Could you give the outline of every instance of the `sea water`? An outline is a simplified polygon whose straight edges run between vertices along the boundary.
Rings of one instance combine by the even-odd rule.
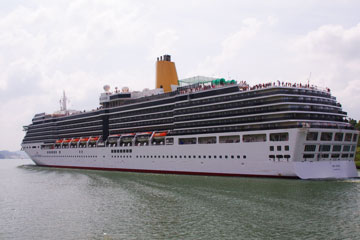
[[[318,181],[283,179],[192,176],[113,172],[47,168],[34,166],[30,160],[10,160],[0,160],[0,239],[360,239],[360,179]]]

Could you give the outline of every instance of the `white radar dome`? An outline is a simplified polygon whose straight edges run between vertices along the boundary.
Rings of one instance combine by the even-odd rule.
[[[104,85],[103,89],[107,92],[109,92],[110,88],[110,85]]]
[[[123,87],[122,90],[122,92],[129,92],[129,88],[127,87]]]

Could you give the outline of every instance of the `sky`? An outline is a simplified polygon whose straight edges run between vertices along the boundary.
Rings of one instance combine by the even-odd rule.
[[[105,84],[109,84],[111,88],[128,86],[131,90],[153,89],[155,85],[155,61],[158,56],[170,54],[176,65],[179,79],[195,76],[223,77],[227,79],[246,80],[250,85],[278,80],[295,83],[308,83],[322,87],[329,87],[351,119],[360,120],[360,1],[356,0],[291,0],[189,0],[176,1],[160,0],[51,0],[0,0],[0,133],[0,150],[18,150],[25,133],[21,127],[30,124],[35,113],[52,113],[59,110],[59,100],[64,90],[70,100],[70,108],[78,110],[90,110],[99,106],[99,96]]]

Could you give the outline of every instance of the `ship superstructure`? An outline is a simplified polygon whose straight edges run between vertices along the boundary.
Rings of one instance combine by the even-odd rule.
[[[185,81],[178,80],[175,65],[168,54],[157,59],[157,78],[155,90],[131,91],[127,87],[111,92],[109,86],[104,86],[104,91],[100,96],[100,106],[92,111],[82,112],[71,112],[63,111],[59,114],[36,114],[30,125],[26,127],[26,135],[21,146],[36,164],[46,166],[165,173],[220,175],[236,176],[240,175],[297,177],[306,179],[311,178],[348,178],[357,176],[354,160],[358,134],[346,120],[347,114],[328,89],[322,89],[314,86],[282,82],[279,81],[251,86],[243,81],[208,78],[199,76]]]

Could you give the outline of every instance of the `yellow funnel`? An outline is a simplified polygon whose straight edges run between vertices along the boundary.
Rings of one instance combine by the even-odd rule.
[[[157,59],[156,66],[156,88],[163,88],[165,93],[170,92],[172,91],[171,86],[172,85],[178,85],[178,78],[176,69],[175,64],[174,62],[171,62],[171,56],[169,55],[164,55],[164,56]]]

